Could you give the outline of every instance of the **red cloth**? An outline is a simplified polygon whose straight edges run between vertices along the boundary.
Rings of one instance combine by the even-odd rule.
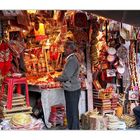
[[[36,41],[40,41],[46,39],[48,39],[48,36],[46,35],[38,35],[35,37]]]
[[[1,43],[0,46],[0,68],[2,76],[6,75],[10,70],[11,67],[12,55],[9,49],[9,47],[7,43]]]
[[[0,45],[0,51],[4,51],[4,50],[8,49],[8,44],[4,42],[3,41]]]
[[[51,45],[50,50],[50,60],[57,60],[58,56],[58,46],[56,45]]]
[[[10,70],[11,66],[12,66],[10,61],[6,61],[8,62],[0,62],[0,68],[2,76],[6,75]]]

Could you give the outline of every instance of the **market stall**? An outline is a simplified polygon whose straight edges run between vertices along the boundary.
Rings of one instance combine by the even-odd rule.
[[[47,30],[47,37],[46,34],[44,39],[44,35],[40,34],[39,36],[35,34],[35,40],[36,38],[38,42],[39,40],[39,46],[41,47],[33,46],[36,45],[32,42],[25,51],[25,56],[24,58],[26,63],[25,63],[27,71],[26,75],[28,82],[30,86],[29,90],[31,91],[35,91],[36,90],[41,93],[41,99],[43,107],[46,125],[48,126],[49,116],[50,116],[51,106],[55,105],[56,104],[61,104],[65,105],[64,100],[64,92],[60,83],[58,82],[54,82],[53,78],[58,76],[61,75],[64,63],[63,53],[64,47],[63,49],[63,44],[66,39],[76,40],[77,46],[77,55],[81,64],[81,72],[80,76],[82,89],[79,108],[80,110],[80,115],[86,111],[86,95],[87,97],[86,90],[86,74],[85,59],[85,55],[83,51],[84,47],[88,41],[86,32],[81,29],[84,27],[79,27],[79,28],[73,25],[69,25],[70,27],[66,24],[66,17],[68,18],[67,20],[69,20],[68,16],[72,17],[75,12],[66,12],[65,15],[64,20],[64,24],[62,21],[58,21],[58,15],[63,13],[58,11],[54,17],[49,20],[48,19],[44,25],[48,26],[47,27],[46,32]],[[78,34],[78,31],[81,32],[81,35]],[[52,24],[56,25],[54,28]],[[81,41],[83,41],[82,45]],[[37,87],[36,89],[33,87]],[[85,37],[83,36],[86,35]]]
[[[135,119],[132,109],[136,106],[139,101],[139,89],[140,85],[139,80],[140,76],[139,67],[139,52],[140,54],[139,45],[140,35],[139,28],[117,21],[96,15],[92,12],[82,11],[74,11],[70,10],[66,11],[54,10],[46,11],[48,10],[28,10],[18,12],[13,10],[14,11],[2,11],[3,15],[7,20],[0,22],[1,38],[2,38],[0,51],[1,83],[7,82],[6,78],[16,79],[18,82],[24,77],[29,89],[29,92],[39,92],[41,95],[41,99],[46,127],[51,127],[50,117],[52,117],[51,111],[53,107],[61,104],[61,111],[60,119],[65,113],[65,107],[64,92],[61,83],[54,80],[57,77],[61,75],[65,63],[64,48],[64,44],[66,40],[71,40],[75,42],[76,46],[76,55],[80,63],[80,76],[79,78],[81,82],[81,95],[79,105],[79,113],[83,123],[83,128],[97,129],[103,129],[100,127],[103,123],[104,129],[126,129],[126,125],[124,124],[124,120]],[[28,94],[25,94],[24,86],[22,89],[25,96],[20,96],[20,98],[16,95],[12,100],[12,106],[21,107],[24,105],[24,110],[30,107],[26,114],[32,114],[32,108],[28,105],[27,107],[25,100],[28,101]],[[7,89],[4,92],[6,93],[1,95],[1,114],[8,115],[8,117],[12,118],[12,114],[9,115],[7,109],[5,114],[5,108],[9,105],[11,110],[11,94],[9,91],[15,91],[14,86],[13,89],[8,91],[8,96],[6,95]],[[117,126],[111,122],[106,126],[106,119],[117,122]],[[18,95],[22,91],[17,87]],[[96,120],[98,123],[98,127],[94,127]],[[19,108],[18,113],[24,111]],[[10,98],[8,103],[4,100]],[[26,85],[26,87],[26,93],[28,90]],[[134,126],[135,121],[132,125]]]
[[[54,82],[54,78],[59,76],[62,72],[63,67],[65,62],[63,54],[64,50],[63,46],[64,42],[68,39],[75,41],[77,46],[77,51],[76,55],[81,63],[81,71],[80,76],[82,89],[79,108],[80,108],[80,115],[86,111],[86,64],[84,51],[85,47],[88,42],[88,24],[86,23],[86,14],[82,12],[70,11],[42,11],[36,10],[18,11],[20,12],[10,10],[8,11],[2,11],[3,16],[8,19],[2,23],[1,30],[2,30],[1,35],[4,41],[3,46],[5,46],[5,41],[10,52],[7,54],[9,59],[7,63],[9,64],[8,68],[5,71],[5,66],[2,71],[2,76],[1,83],[4,84],[5,77],[10,76],[13,81],[16,77],[18,81],[25,75],[27,82],[29,86],[29,92],[35,90],[41,93],[41,99],[44,113],[45,117],[45,121],[48,126],[51,105],[61,104],[65,105],[64,100],[64,93],[60,82]],[[18,106],[20,104],[22,108],[22,106],[25,102],[24,100],[22,104],[16,96],[10,105],[10,109],[13,108],[13,102],[20,102],[20,103],[14,103]],[[2,114],[4,113],[4,108],[8,107],[5,100],[3,102],[4,98],[2,94],[1,98]],[[78,21],[78,15],[82,14],[84,16],[85,20],[82,24]],[[10,96],[5,94],[5,99],[9,99]],[[24,97],[19,99],[27,100],[28,96]],[[15,114],[23,111],[20,108]],[[32,115],[32,109],[27,113]],[[17,86],[17,91],[21,92]],[[23,91],[22,94],[26,91],[22,88]],[[11,16],[13,18],[7,18]],[[26,19],[24,19],[26,15]],[[26,105],[24,109],[26,109]],[[9,87],[8,90],[9,93]]]

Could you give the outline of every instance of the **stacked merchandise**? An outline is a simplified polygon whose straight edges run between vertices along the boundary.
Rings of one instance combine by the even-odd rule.
[[[52,126],[60,125],[63,126],[64,125],[65,111],[65,110],[63,105],[60,104],[58,105],[51,106],[51,113],[49,118],[49,122],[53,125]]]
[[[107,128],[110,130],[126,130],[126,125],[124,121],[120,121],[118,118],[118,117],[115,116],[110,114],[105,115],[108,117],[108,123]]]
[[[58,76],[61,75],[61,72],[53,71],[55,72],[48,72],[46,68],[45,56],[44,55],[42,52],[42,48],[31,48],[33,49],[28,49],[28,52],[26,48],[26,53],[24,54],[24,58],[26,69],[27,69],[26,74],[27,79],[28,83],[28,84],[32,85],[36,85],[40,87],[41,88],[60,88],[61,86],[62,85],[58,82],[55,82],[53,78]]]
[[[43,72],[46,72],[46,67],[44,55],[43,56],[42,49],[40,48],[35,48],[28,50],[26,48],[26,53],[24,54],[24,58],[25,64],[28,74],[36,75]],[[39,59],[38,57],[39,54]]]
[[[113,93],[113,88],[111,87],[109,87],[105,89],[101,89],[97,92],[98,91],[95,92],[94,90],[93,94],[94,108],[97,108],[98,109],[100,113],[111,112],[113,111],[111,107],[111,101]]]
[[[110,111],[111,109],[111,103],[110,99],[94,99],[94,107],[98,108],[98,110],[102,112],[105,111]]]
[[[50,73],[46,73],[45,75],[35,76],[29,76],[27,77],[27,81],[29,85],[35,85],[42,89],[48,89],[57,88],[61,88],[61,83],[60,82],[56,82],[54,81],[54,77],[58,77],[61,73],[62,72],[55,72],[51,75]]]
[[[28,108],[26,105],[25,97],[26,96],[22,95],[13,94],[12,107],[12,109],[10,110],[6,108],[6,104],[7,96],[8,95],[4,94],[2,100],[0,102],[0,114],[3,118],[7,119],[11,119],[13,115],[17,114],[21,112],[23,112],[27,114],[31,114],[32,112],[32,107],[29,106]]]
[[[111,108],[115,110],[117,109],[118,98],[112,98],[111,101]]]

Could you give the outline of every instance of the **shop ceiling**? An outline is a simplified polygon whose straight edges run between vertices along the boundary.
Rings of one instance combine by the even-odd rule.
[[[140,27],[140,10],[89,10],[87,11],[86,9],[86,12],[95,14],[100,16],[104,16],[103,17],[118,21],[124,23],[132,25],[136,27]]]
[[[99,16],[103,16],[103,17],[118,21],[124,23],[132,25],[136,27],[140,27],[140,10],[83,10],[81,11],[86,11],[86,12],[95,14]],[[21,10],[2,10],[4,11],[0,11],[0,20],[7,19],[14,19],[17,13],[17,16]],[[10,14],[8,13],[9,11],[10,13]]]

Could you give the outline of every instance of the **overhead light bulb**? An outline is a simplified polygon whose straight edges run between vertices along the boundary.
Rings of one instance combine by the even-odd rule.
[[[26,11],[30,14],[35,14],[37,10],[28,10]]]

